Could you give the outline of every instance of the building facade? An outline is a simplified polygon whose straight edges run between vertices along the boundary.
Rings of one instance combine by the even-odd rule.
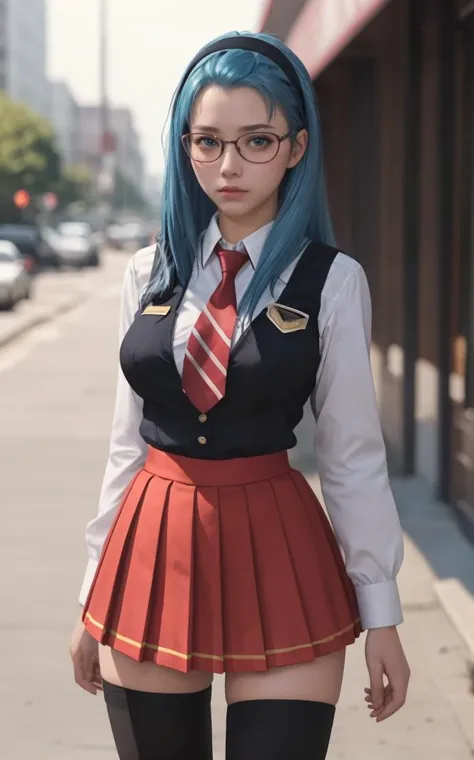
[[[143,192],[144,188],[144,163],[140,145],[140,141],[134,123],[132,114],[128,108],[112,108],[110,116],[111,127],[116,139],[116,156],[117,164],[127,179]]]
[[[261,28],[283,37],[305,63],[313,77],[321,113],[329,196],[339,245],[360,260],[368,274],[373,300],[373,364],[391,472],[421,475],[435,495],[450,503],[467,531],[474,536],[474,298],[474,60],[474,3],[463,0],[314,0],[295,3],[292,15],[285,0],[268,0],[262,14]]]
[[[30,108],[38,114],[48,119],[50,118],[50,91],[46,73],[46,17],[45,0],[0,0],[0,87],[5,90],[12,99]]]
[[[50,117],[55,130],[57,146],[61,154],[65,165],[71,165],[77,163],[79,159],[79,107],[68,86],[62,82],[51,82]]]
[[[132,114],[128,108],[111,108],[108,112],[107,121],[114,138],[113,155],[115,165],[128,180],[143,193],[144,177],[144,162],[139,137],[136,131]],[[100,173],[103,138],[103,115],[101,107],[92,106],[79,108],[79,152],[80,160],[88,164],[96,174]]]

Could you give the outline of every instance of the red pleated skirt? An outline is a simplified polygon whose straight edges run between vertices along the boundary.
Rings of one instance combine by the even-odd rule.
[[[82,616],[87,630],[96,640],[138,661],[148,661],[180,671],[240,672],[264,671],[272,667],[306,662],[354,643],[361,629],[354,587],[347,574],[338,544],[324,511],[301,472],[291,468],[286,453],[218,461],[193,459],[168,454],[150,447],[146,463],[132,481],[108,535]]]

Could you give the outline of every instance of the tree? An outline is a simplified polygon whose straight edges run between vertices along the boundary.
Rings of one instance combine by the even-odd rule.
[[[62,172],[55,189],[59,200],[59,210],[63,209],[71,204],[81,202],[85,207],[89,207],[95,202],[93,178],[91,171],[87,165],[81,164],[74,164],[76,165],[66,166]]]
[[[13,203],[13,195],[17,189],[26,189],[33,198],[33,208],[26,212],[29,217],[34,212],[35,200],[38,196],[55,188],[60,178],[61,160],[55,145],[54,132],[49,122],[23,106],[11,100],[4,94],[0,92],[0,221],[16,221],[25,216]]]

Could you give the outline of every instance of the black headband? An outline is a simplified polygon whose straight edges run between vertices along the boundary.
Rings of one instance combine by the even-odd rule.
[[[183,76],[178,92],[178,95],[196,65],[203,59],[209,55],[216,52],[232,49],[237,49],[250,50],[261,54],[272,60],[286,75],[299,94],[304,108],[304,96],[302,87],[297,73],[287,56],[283,53],[274,45],[265,41],[254,37],[241,35],[222,39],[210,44],[201,50],[193,59],[187,68]]]

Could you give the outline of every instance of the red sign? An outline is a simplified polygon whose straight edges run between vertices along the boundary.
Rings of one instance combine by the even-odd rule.
[[[110,130],[106,130],[102,137],[102,149],[104,153],[111,153],[115,151],[117,146],[117,142],[115,134]]]
[[[308,0],[297,18],[286,40],[286,44],[301,58],[309,72],[314,77],[364,28],[375,15],[379,11],[387,4],[388,0]]]
[[[44,206],[47,210],[51,211],[55,209],[58,203],[58,198],[56,194],[52,192],[48,192],[43,195],[42,200]]]
[[[14,193],[13,197],[13,201],[16,206],[21,209],[26,208],[29,204],[31,200],[31,197],[27,190],[19,189]]]

